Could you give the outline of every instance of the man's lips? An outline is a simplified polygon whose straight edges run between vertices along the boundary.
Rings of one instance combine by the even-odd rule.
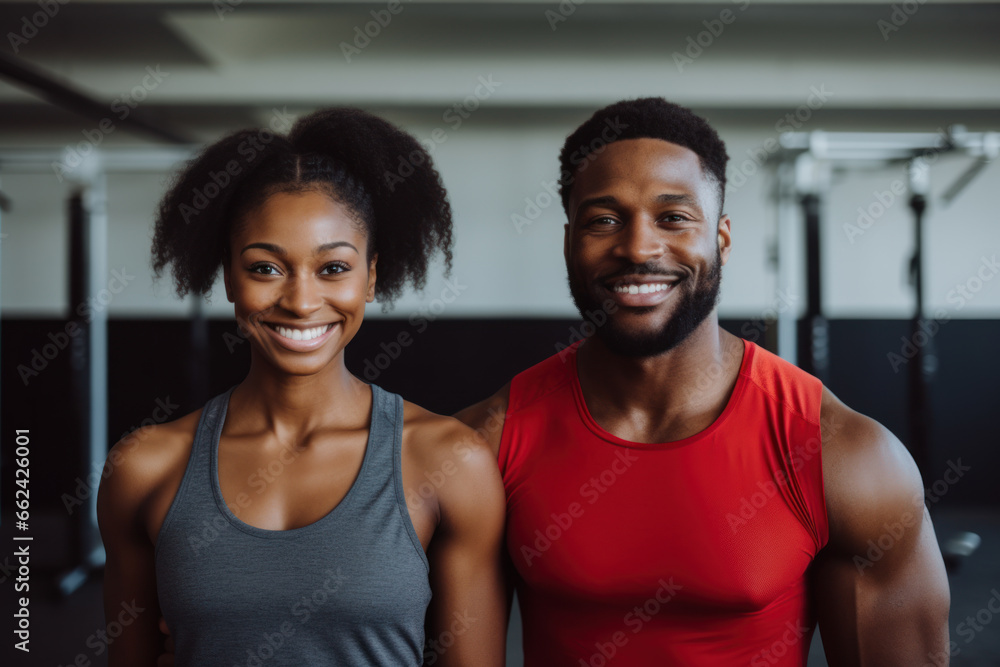
[[[652,275],[631,275],[618,277],[604,282],[605,289],[609,291],[613,299],[623,307],[645,307],[654,306],[666,300],[680,279],[674,276]]]

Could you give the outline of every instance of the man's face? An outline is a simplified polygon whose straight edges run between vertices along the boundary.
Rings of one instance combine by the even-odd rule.
[[[611,142],[597,158],[576,174],[570,196],[564,248],[571,294],[583,317],[587,311],[608,310],[607,322],[596,332],[611,350],[624,356],[645,357],[661,354],[682,343],[713,311],[718,299],[722,267],[728,260],[731,242],[729,217],[721,215],[717,185],[704,174],[698,157],[692,150],[660,139],[642,138]]]

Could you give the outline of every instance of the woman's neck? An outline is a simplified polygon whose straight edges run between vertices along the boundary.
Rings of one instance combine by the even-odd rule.
[[[240,433],[270,433],[282,442],[303,442],[307,435],[323,428],[356,427],[359,422],[367,423],[371,397],[368,385],[353,376],[345,367],[342,353],[320,372],[310,375],[292,375],[255,358],[246,377],[234,391],[230,401],[230,411]]]

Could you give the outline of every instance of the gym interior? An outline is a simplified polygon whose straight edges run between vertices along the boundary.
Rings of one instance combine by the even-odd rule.
[[[323,106],[352,105],[383,116],[420,138],[441,174],[454,211],[455,251],[451,276],[432,266],[425,290],[405,293],[390,311],[371,303],[346,359],[354,374],[444,415],[491,395],[515,374],[583,337],[586,325],[570,299],[562,251],[565,216],[557,194],[558,152],[567,135],[599,107],[623,99],[658,95],[691,108],[715,127],[729,149],[725,211],[732,217],[733,253],[723,272],[719,324],[819,377],[844,403],[884,424],[905,444],[919,465],[951,587],[952,666],[1000,666],[1000,490],[1000,437],[997,433],[1000,323],[1000,160],[1000,8],[996,2],[765,0],[723,2],[596,0],[336,2],[241,0],[40,0],[0,4],[0,457],[0,569],[5,624],[12,625],[17,595],[15,488],[19,432],[30,432],[31,653],[17,652],[5,628],[4,665],[107,665],[101,590],[104,551],[96,528],[95,495],[108,447],[137,428],[182,417],[243,377],[251,347],[238,333],[220,278],[211,299],[176,298],[169,277],[154,283],[149,259],[154,210],[175,169],[205,144],[244,126],[286,130],[294,119]],[[521,665],[519,617],[515,608],[508,643],[508,665]],[[826,665],[819,634],[811,646],[809,665]]]

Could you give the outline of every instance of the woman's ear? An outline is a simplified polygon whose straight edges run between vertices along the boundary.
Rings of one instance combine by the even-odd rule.
[[[223,266],[224,282],[227,299],[230,303],[234,302],[233,291],[231,283],[231,276],[229,256],[228,257],[228,250],[223,259]]]
[[[375,298],[376,271],[376,267],[378,256],[378,252],[372,254],[373,255],[369,265],[368,286],[368,291],[366,297],[366,302],[373,302]]]

